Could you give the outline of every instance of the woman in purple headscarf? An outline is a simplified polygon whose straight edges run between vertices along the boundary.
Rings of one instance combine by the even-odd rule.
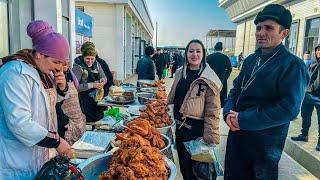
[[[68,89],[63,71],[63,66],[69,58],[69,47],[68,42],[61,34],[54,32],[51,26],[46,21],[37,20],[30,23],[27,28],[27,34],[31,37],[33,45],[33,49],[28,49],[20,50],[15,54],[2,58],[3,64],[0,69],[0,171],[0,177],[4,179],[34,179],[36,174],[45,162],[55,155],[55,152],[71,157],[72,153],[71,147],[64,139],[60,138],[57,132],[57,123],[55,107],[58,98],[63,96],[67,93]]]

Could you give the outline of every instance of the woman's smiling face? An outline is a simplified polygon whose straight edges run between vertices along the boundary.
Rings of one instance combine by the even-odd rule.
[[[203,53],[204,53],[201,45],[198,43],[193,42],[193,43],[190,44],[188,49],[187,56],[188,61],[190,69],[199,69],[201,64],[202,59],[204,55]]]

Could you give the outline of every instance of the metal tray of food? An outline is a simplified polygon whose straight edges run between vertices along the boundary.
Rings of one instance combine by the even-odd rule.
[[[129,106],[127,110],[131,115],[135,116],[139,116],[141,112],[142,111],[146,109],[146,105],[131,105],[133,106]]]
[[[102,100],[110,103],[119,104],[129,104],[135,102],[135,98],[134,97],[131,99],[127,99],[129,100],[124,99],[119,101],[112,98],[109,96],[107,96]]]

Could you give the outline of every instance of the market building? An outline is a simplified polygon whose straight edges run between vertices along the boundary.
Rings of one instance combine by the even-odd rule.
[[[205,39],[206,37],[205,44],[206,48],[208,52],[206,53],[210,54],[214,52],[214,47],[217,42],[222,42],[223,44],[223,51],[228,55],[233,55],[234,53],[234,47],[236,35],[236,31],[234,30],[216,29],[210,29],[207,33]]]
[[[237,24],[236,34],[235,53],[237,55],[243,52],[245,57],[246,56],[253,52],[256,48],[255,32],[255,28],[254,19],[258,12],[262,10],[266,5],[274,3],[280,4],[284,6],[291,11],[293,20],[289,37],[283,42],[289,50],[293,53],[300,57],[301,57],[305,51],[309,50],[314,53],[314,47],[320,43],[320,4],[319,0],[247,0],[219,0],[219,7],[225,8],[225,10],[231,18],[233,22]],[[311,56],[314,57],[314,54]]]
[[[92,1],[86,0],[76,0],[75,5],[76,8],[82,11],[86,14],[92,17],[92,36],[88,39],[94,43],[95,43],[99,56],[109,64],[111,70],[117,72],[115,79],[122,80],[132,75],[135,71],[137,62],[144,53],[144,48],[148,45],[152,45],[153,32],[154,27],[146,5],[145,0],[96,0]]]
[[[31,39],[27,36],[26,29],[29,22],[36,19],[41,19],[49,22],[56,31],[64,35],[68,39],[70,43],[71,55],[70,59],[74,58],[75,54],[75,42],[75,38],[74,33],[75,29],[74,20],[74,0],[0,0],[0,57],[13,53],[23,48],[32,48],[32,44]]]

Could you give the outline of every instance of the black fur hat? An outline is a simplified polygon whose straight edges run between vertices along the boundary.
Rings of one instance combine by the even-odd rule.
[[[254,21],[254,22],[256,25],[260,22],[262,22],[266,20],[270,20],[270,19],[275,21],[282,26],[287,29],[290,29],[292,21],[292,17],[291,12],[284,7],[284,6],[277,4],[269,4],[271,5],[267,5],[263,10],[258,13]]]

